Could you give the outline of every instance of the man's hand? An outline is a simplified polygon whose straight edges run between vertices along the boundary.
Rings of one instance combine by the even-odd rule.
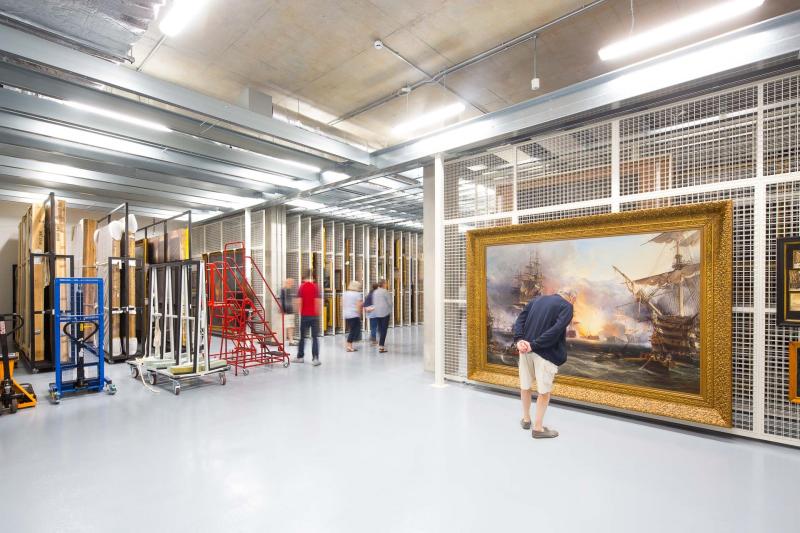
[[[518,350],[520,354],[524,354],[532,351],[531,345],[528,342],[524,340],[519,340],[516,345]]]

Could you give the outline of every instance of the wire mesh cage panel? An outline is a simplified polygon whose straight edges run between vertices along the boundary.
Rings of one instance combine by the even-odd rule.
[[[756,147],[757,87],[746,87],[642,113],[620,121],[620,192],[624,195],[755,177],[756,171]]]
[[[733,427],[740,429],[753,430],[753,314],[748,312],[734,312],[732,322],[733,330],[738,333],[733,336],[732,343],[733,350],[732,357],[732,371]]]
[[[596,206],[560,211],[555,212],[551,211],[543,213],[528,215],[519,216],[519,224],[554,220],[610,213],[611,209],[611,205],[598,205]]]
[[[766,318],[765,363],[765,398],[764,429],[765,433],[781,437],[795,439],[800,439],[800,404],[792,403],[788,400],[789,384],[789,366],[788,343],[800,340],[800,330],[795,328],[778,326],[775,321],[775,313],[767,313]]]
[[[301,227],[299,215],[290,215],[286,217],[286,246],[288,252],[299,252],[300,248],[300,231]]]
[[[800,171],[800,94],[800,74],[766,82],[763,89],[764,120],[763,129],[763,157],[764,175],[777,175]]]
[[[222,231],[222,225],[220,221],[216,221],[208,224],[205,227],[205,253],[217,252],[222,250],[223,246]]]
[[[611,192],[611,128],[609,124],[601,124],[554,135],[541,137],[520,145],[513,150],[515,156],[517,176],[517,209],[521,210],[608,197]]]
[[[489,214],[511,210],[513,203],[513,152],[509,150],[501,150],[447,163],[445,167],[444,187],[446,196],[458,201],[445,203],[445,218],[449,219],[466,217],[482,214]]]
[[[201,226],[193,225],[191,231],[191,236],[192,258],[199,258],[206,252],[205,239],[205,227]]]
[[[250,214],[250,255],[253,260],[254,266],[251,266],[250,281],[255,292],[260,297],[262,302],[266,302],[266,286],[258,272],[256,270],[256,266],[266,277],[265,268],[264,237],[265,227],[265,213],[262,209]]]
[[[239,242],[244,241],[244,216],[236,216],[222,219],[222,236],[223,244],[233,242]]]

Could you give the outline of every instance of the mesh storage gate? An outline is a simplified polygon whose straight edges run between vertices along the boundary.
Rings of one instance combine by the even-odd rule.
[[[729,199],[734,205],[733,294],[733,433],[800,445],[800,405],[788,402],[788,342],[800,339],[800,330],[776,326],[774,305],[776,238],[800,234],[800,74],[794,73],[621,117],[536,137],[524,142],[445,162],[444,175],[444,294],[445,375],[450,379],[464,380],[467,372],[465,234],[468,229]]]

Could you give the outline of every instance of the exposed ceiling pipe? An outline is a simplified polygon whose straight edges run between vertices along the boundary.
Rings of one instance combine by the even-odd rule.
[[[514,38],[442,70],[428,79],[422,80],[396,91],[391,94],[374,101],[342,115],[327,124],[334,125],[352,118],[384,104],[398,97],[409,93],[422,86],[433,82],[437,83],[447,76],[462,69],[478,63],[486,59],[533,38],[544,30],[606,2],[606,0],[595,0],[563,15]]]

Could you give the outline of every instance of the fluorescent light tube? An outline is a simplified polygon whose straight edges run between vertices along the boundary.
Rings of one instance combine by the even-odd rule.
[[[288,205],[301,208],[314,210],[321,209],[326,207],[325,205],[320,203],[307,200],[299,199],[294,199],[285,203]]]
[[[161,124],[141,119],[128,115],[97,107],[79,102],[66,100],[61,102],[65,105],[85,112],[90,113],[135,125],[163,132],[171,132],[171,129]]]
[[[350,175],[344,173],[333,171],[324,171],[322,174],[323,178],[329,182],[327,183],[340,181],[345,179],[350,178]]]
[[[463,103],[458,102],[444,107],[432,112],[425,114],[414,119],[400,124],[393,128],[394,132],[399,134],[412,132],[422,128],[434,125],[446,119],[458,115],[466,109]]]
[[[193,21],[208,2],[208,0],[175,0],[171,8],[160,23],[159,28],[163,34],[169,37],[173,37],[185,29],[189,23]]]
[[[486,165],[482,164],[478,164],[478,165],[467,166],[467,169],[471,171],[476,172],[484,170],[488,168]]]
[[[599,57],[605,61],[616,59],[658,46],[665,43],[679,39],[684,36],[736,17],[762,5],[765,0],[732,0],[678,19],[671,22],[601,48],[598,52]]]

